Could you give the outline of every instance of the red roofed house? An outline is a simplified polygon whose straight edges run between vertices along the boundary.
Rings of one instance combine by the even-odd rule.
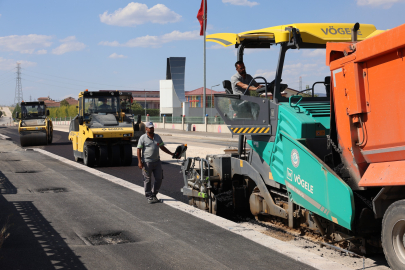
[[[72,97],[69,97],[65,99],[69,104],[70,105],[78,106],[78,100],[77,100]]]
[[[186,91],[185,94],[186,99],[189,103],[191,107],[195,108],[202,107],[203,93],[203,87],[201,87],[191,91]],[[206,108],[216,107],[215,106],[215,101],[214,94],[221,94],[226,92],[221,92],[212,90],[208,88],[206,88]]]
[[[60,107],[60,102],[55,101],[53,100],[49,97],[41,97],[37,99],[39,100],[37,101],[44,101],[45,105],[48,107]]]

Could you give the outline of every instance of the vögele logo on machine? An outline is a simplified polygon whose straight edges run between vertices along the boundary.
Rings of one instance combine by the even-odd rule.
[[[299,166],[300,160],[299,154],[297,150],[295,149],[293,149],[291,153],[291,158],[292,164],[296,169]]]

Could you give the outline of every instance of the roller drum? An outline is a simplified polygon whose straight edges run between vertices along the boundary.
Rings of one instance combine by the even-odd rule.
[[[46,130],[42,131],[25,131],[20,133],[20,143],[22,147],[28,146],[47,145],[47,135]]]

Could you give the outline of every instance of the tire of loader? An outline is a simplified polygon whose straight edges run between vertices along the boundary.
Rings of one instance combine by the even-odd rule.
[[[85,165],[89,167],[94,167],[95,163],[95,148],[93,145],[89,145],[86,143],[85,143],[84,148],[84,150],[83,154],[84,158],[83,160]]]
[[[110,164],[112,166],[120,166],[121,161],[120,150],[120,146],[118,145],[112,145],[111,147]]]
[[[130,144],[123,144],[125,145],[121,145],[121,164],[124,166],[130,166],[132,162],[132,145]]]
[[[400,200],[390,205],[384,215],[382,225],[382,245],[385,256],[390,267],[395,270],[405,269],[405,246],[404,242],[405,226],[405,200]]]
[[[101,145],[97,147],[97,152],[98,150],[97,157],[97,165],[100,166],[108,166],[108,147],[105,145]]]

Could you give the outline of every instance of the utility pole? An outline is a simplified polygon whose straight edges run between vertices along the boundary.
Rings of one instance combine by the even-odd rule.
[[[30,103],[32,100],[32,98],[30,94]]]
[[[204,14],[203,17],[203,24],[204,42],[204,76],[203,93],[203,117],[206,117],[206,22],[207,18],[206,9],[206,0],[204,0],[203,9]]]
[[[144,88],[144,95],[145,101],[144,101],[145,115],[145,120],[146,118],[146,114],[147,116],[146,109],[146,92]]]
[[[20,63],[17,63],[17,74],[16,81],[15,96],[14,103],[17,104],[21,103],[23,100],[23,95],[21,81],[21,70]]]

